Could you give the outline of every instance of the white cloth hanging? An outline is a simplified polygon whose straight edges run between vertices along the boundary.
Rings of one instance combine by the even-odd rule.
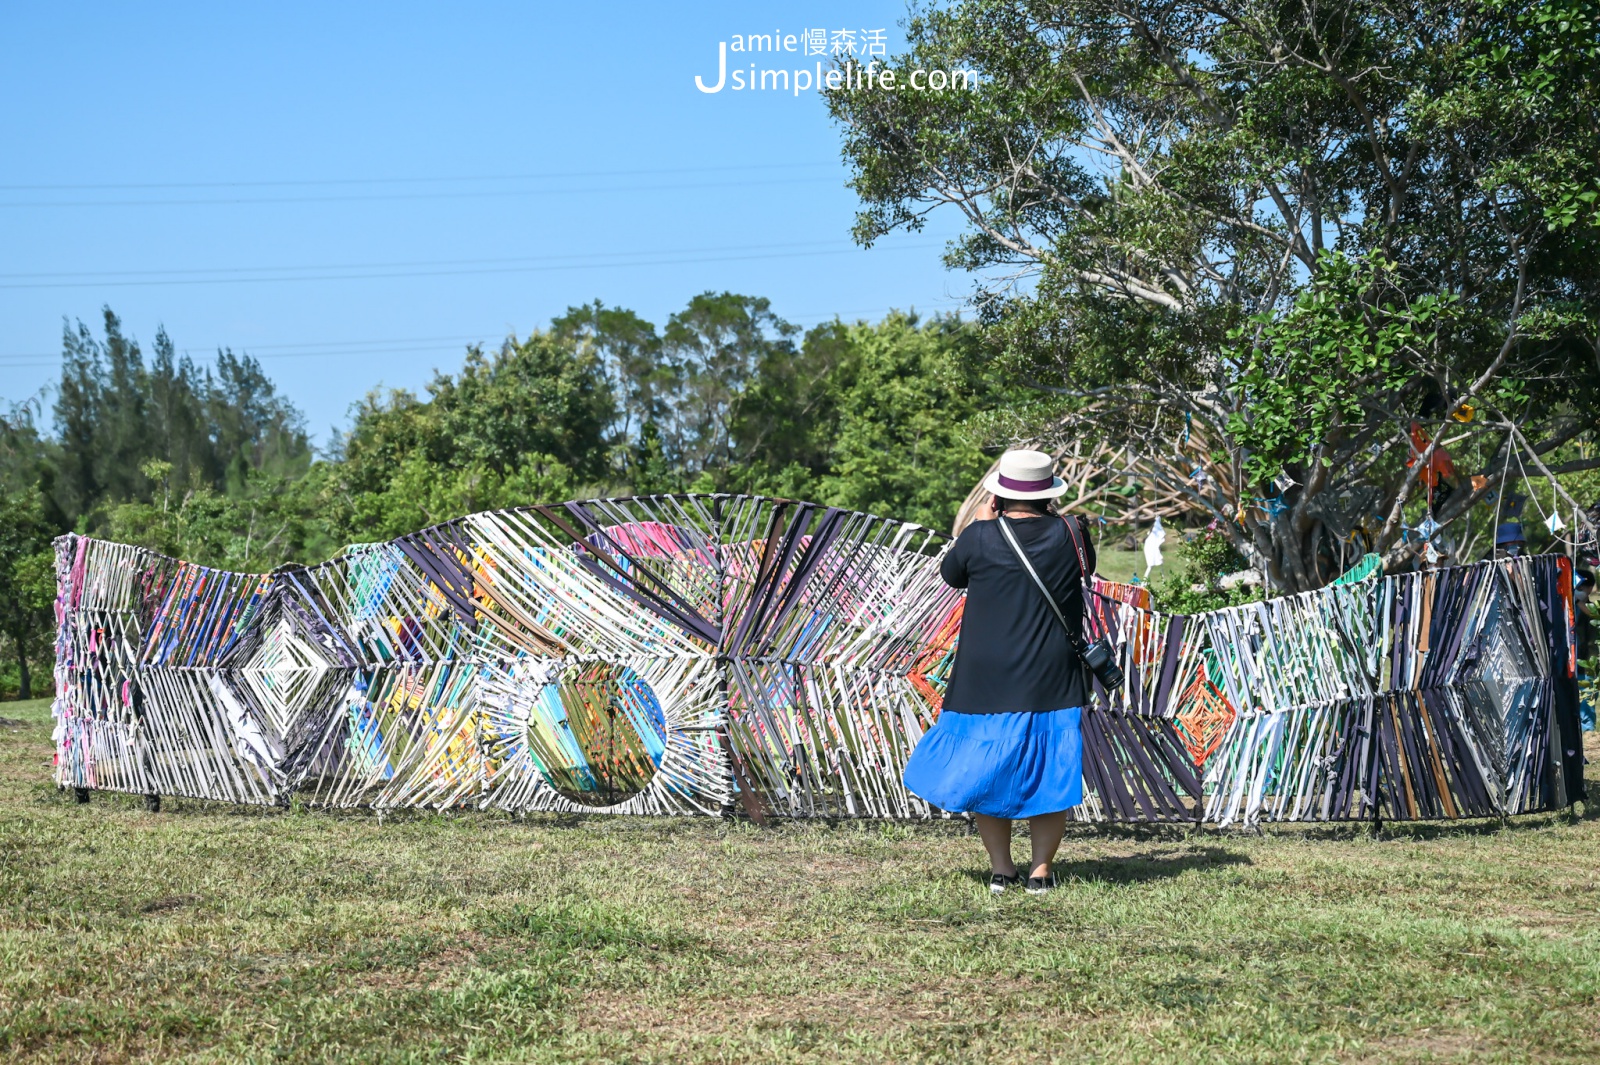
[[[1157,516],[1151,529],[1144,541],[1143,547],[1145,559],[1147,564],[1146,576],[1152,568],[1163,564],[1161,546],[1167,537],[1161,519]]]

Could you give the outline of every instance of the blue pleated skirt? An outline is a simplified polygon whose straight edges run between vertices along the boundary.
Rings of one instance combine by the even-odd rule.
[[[902,777],[909,791],[936,807],[951,812],[973,812],[1001,818],[1021,819],[1061,811],[1080,804],[1083,791],[1080,707],[1052,711],[985,714],[944,712],[913,750]]]

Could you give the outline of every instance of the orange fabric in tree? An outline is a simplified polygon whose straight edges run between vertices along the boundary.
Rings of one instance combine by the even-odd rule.
[[[1422,482],[1430,488],[1436,487],[1441,478],[1455,478],[1456,472],[1452,460],[1447,450],[1441,445],[1435,448],[1428,465],[1419,475]],[[1412,453],[1406,464],[1408,468],[1414,466],[1418,458],[1425,452],[1432,441],[1417,422],[1413,421],[1410,426]]]

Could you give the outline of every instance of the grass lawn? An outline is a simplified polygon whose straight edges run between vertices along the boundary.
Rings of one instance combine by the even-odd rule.
[[[0,703],[0,715],[24,723],[0,727],[0,1058],[10,1061],[750,1061],[1557,1061],[1600,1062],[1600,817],[1534,816],[1512,824],[1392,827],[1377,841],[1352,828],[1268,829],[1265,835],[1072,829],[1058,864],[1068,883],[1049,898],[988,897],[979,846],[955,825],[793,824],[762,832],[743,823],[471,814],[376,816],[267,811],[172,799],[153,815],[134,797],[97,794],[86,808],[51,787],[48,705]]]
[[[1129,550],[1122,547],[1122,538],[1105,537],[1096,551],[1097,557],[1095,571],[1106,580],[1128,582],[1135,576],[1145,580],[1146,564],[1142,546]],[[1158,581],[1175,574],[1181,576],[1188,570],[1182,530],[1169,528],[1166,542],[1162,545],[1163,565],[1150,570],[1148,577],[1150,581]],[[1144,530],[1140,530],[1141,543]]]

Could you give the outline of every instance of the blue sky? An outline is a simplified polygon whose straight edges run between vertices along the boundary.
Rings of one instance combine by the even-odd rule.
[[[955,311],[971,285],[938,262],[956,218],[862,251],[848,242],[855,203],[839,155],[841,139],[816,94],[699,92],[693,76],[715,83],[718,42],[745,33],[887,29],[891,53],[902,44],[903,2],[849,3],[231,5],[6,4],[0,19],[0,257],[0,397],[11,403],[36,395],[56,378],[63,317],[94,323],[107,303],[146,346],[163,323],[179,349],[204,360],[220,345],[255,354],[324,442],[355,400],[374,386],[421,388],[435,369],[454,370],[467,343],[534,331],[570,305],[598,298],[661,323],[698,291],[723,289],[770,297],[778,314],[805,326],[834,316],[876,318],[891,308]]]

